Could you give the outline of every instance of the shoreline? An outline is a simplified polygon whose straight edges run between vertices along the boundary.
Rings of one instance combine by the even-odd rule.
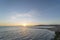
[[[54,40],[60,40],[60,32],[56,31],[55,34]]]

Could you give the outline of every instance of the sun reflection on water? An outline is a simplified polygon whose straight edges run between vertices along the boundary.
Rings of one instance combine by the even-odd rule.
[[[28,28],[24,26],[21,28],[22,36],[27,36],[28,32]]]

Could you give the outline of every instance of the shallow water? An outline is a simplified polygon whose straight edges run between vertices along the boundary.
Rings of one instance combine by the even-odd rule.
[[[52,31],[45,29],[36,29],[35,27],[35,29],[24,27],[0,27],[0,40],[52,40],[50,39],[54,38],[55,34],[54,31]]]

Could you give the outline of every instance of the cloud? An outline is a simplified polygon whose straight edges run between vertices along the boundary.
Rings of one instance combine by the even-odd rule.
[[[16,17],[14,16],[12,16],[11,19],[16,19]]]
[[[32,15],[25,13],[21,13],[23,14],[17,14],[16,17],[32,17]]]
[[[33,21],[33,17],[38,16],[38,12],[35,10],[31,10],[23,13],[13,12],[10,14],[14,14],[9,18],[12,20],[14,20],[19,19],[17,20],[21,19],[19,20],[25,20],[30,19],[28,20],[32,19]]]
[[[11,16],[11,19],[15,19],[19,17],[29,17],[29,18],[33,16],[32,13],[34,13],[30,11],[25,13],[22,13],[14,12],[10,13],[14,15]]]
[[[11,19],[15,19],[21,17],[19,18],[24,17],[29,17],[29,18],[33,16],[29,14],[17,14],[12,16],[11,15]]]

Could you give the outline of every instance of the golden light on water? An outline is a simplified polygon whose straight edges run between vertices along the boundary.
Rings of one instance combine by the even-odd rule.
[[[26,36],[28,32],[28,29],[24,23],[23,27],[21,27],[21,30],[20,30],[22,34],[20,35],[25,36]]]

